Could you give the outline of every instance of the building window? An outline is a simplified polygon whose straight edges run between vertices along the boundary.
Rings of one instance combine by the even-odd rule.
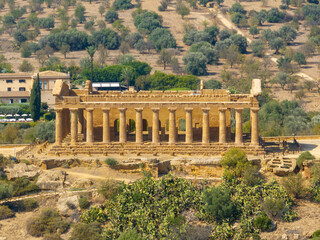
[[[20,86],[19,91],[26,91],[26,88],[25,87],[21,87]]]
[[[10,103],[13,104],[14,102],[14,100],[12,99],[10,99]]]
[[[43,84],[43,89],[46,90],[47,90],[47,81],[44,81]]]
[[[6,80],[6,83],[13,83],[13,80]]]
[[[27,99],[21,99],[20,102],[23,103],[27,103]]]
[[[19,83],[25,83],[27,81],[25,79],[21,79],[20,78]]]
[[[8,86],[7,91],[11,91],[11,87],[9,87]]]
[[[42,89],[42,82],[40,80],[39,83],[40,89]]]

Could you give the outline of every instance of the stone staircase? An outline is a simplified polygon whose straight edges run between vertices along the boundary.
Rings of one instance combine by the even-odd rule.
[[[193,143],[192,145],[183,143],[178,143],[174,145],[170,145],[167,143],[162,143],[159,145],[155,145],[151,143],[145,143],[140,145],[133,143],[127,143],[123,144],[115,142],[107,144],[103,143],[96,143],[89,145],[80,142],[75,145],[70,145],[70,142],[65,141],[60,145],[55,145],[50,149],[49,154],[52,155],[79,155],[83,154],[88,155],[92,155],[96,154],[103,155],[114,155],[112,154],[127,155],[131,154],[139,156],[147,154],[151,154],[154,156],[166,154],[171,156],[178,155],[201,155],[205,156],[216,155],[220,155],[236,145],[232,144],[225,144],[213,143],[206,145],[199,143]],[[245,144],[237,147],[245,150],[247,154],[254,155],[264,155],[265,153],[264,149],[260,146],[253,146],[249,144]]]

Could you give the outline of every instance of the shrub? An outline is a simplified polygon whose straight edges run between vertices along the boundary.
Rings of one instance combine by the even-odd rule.
[[[301,169],[303,169],[303,162],[307,160],[311,160],[315,159],[315,155],[314,157],[309,151],[304,151],[306,152],[301,153],[297,159],[297,166]]]
[[[88,209],[90,207],[90,203],[87,199],[86,197],[82,196],[79,198],[79,205],[81,209]]]
[[[104,222],[107,220],[107,216],[104,210],[104,209],[96,207],[92,207],[91,209],[84,212],[81,216],[81,222],[88,224],[90,223],[97,222],[103,223]]]
[[[176,48],[177,46],[176,41],[174,37],[168,29],[161,28],[157,28],[149,35],[148,40],[148,41],[152,42],[155,47],[156,51],[160,51],[164,48]]]
[[[231,199],[229,190],[219,187],[212,187],[212,188],[205,191],[204,190],[204,195],[203,199],[205,203],[205,211],[208,216],[216,221],[220,223],[226,221],[231,222],[236,219],[238,214],[238,210],[236,206]]]
[[[4,184],[0,184],[0,200],[3,199],[11,197],[12,193],[13,190],[12,185]]]
[[[126,231],[121,233],[119,237],[119,238],[116,239],[118,240],[143,240],[142,235],[138,233],[136,229],[130,229]]]
[[[218,81],[214,79],[210,79],[212,80],[209,80],[205,82],[204,83],[205,88],[208,89],[221,89],[222,87],[222,86],[221,82]]]
[[[259,172],[259,168],[256,166],[246,166],[243,172],[243,179],[244,183],[250,186],[254,186],[260,184],[262,182],[262,178],[260,173]]]
[[[113,158],[107,158],[105,161],[105,162],[109,167],[113,167],[117,165],[118,164],[117,160],[116,160]]]
[[[51,29],[49,28],[54,28],[55,24],[54,18],[50,17],[46,18],[39,18],[38,23],[40,28]]]
[[[99,188],[99,192],[105,199],[109,199],[113,198],[116,194],[118,194],[120,187],[120,182],[119,182],[112,180],[107,180],[106,182],[102,183],[100,187]]]
[[[315,238],[316,238],[320,237],[320,230],[315,231],[312,235],[312,239]]]
[[[12,211],[8,206],[0,206],[0,220],[6,219],[9,218],[16,216],[15,215]]]
[[[110,29],[101,29],[103,30],[93,32],[90,42],[91,44],[97,47],[101,44],[111,50],[118,49],[120,45],[120,38],[119,34],[114,31]]]
[[[101,235],[102,230],[99,224],[100,223],[94,222],[92,223],[87,224],[83,223],[79,223],[74,226],[71,237],[70,236],[69,240],[89,240],[87,239],[94,240],[101,240],[103,239]]]
[[[299,173],[297,174],[291,174],[287,177],[282,179],[282,182],[281,182],[283,186],[289,194],[296,198],[301,198],[305,196],[306,192],[305,186],[304,183],[304,179],[303,179],[301,174]]]
[[[221,161],[220,162],[222,166],[225,170],[225,177],[227,177],[227,179],[231,179],[236,177],[240,177],[242,176],[245,169],[249,164],[248,159],[247,161],[246,153],[242,150],[237,148],[233,148],[231,149],[225,153]]]
[[[50,121],[48,122],[44,122],[40,123],[35,126],[35,137],[42,141],[46,141],[46,140],[51,143],[55,141],[55,121]]]
[[[27,221],[27,230],[30,235],[37,237],[44,236],[42,235],[47,234],[56,233],[58,229],[61,233],[62,233],[66,232],[69,226],[69,224],[62,219],[62,218],[57,211],[53,209],[48,208],[43,210],[42,210],[41,214],[37,217],[32,218]]]
[[[12,196],[18,196],[25,195],[25,194],[39,191],[39,190],[38,186],[34,183],[29,181],[28,179],[24,178],[17,178],[12,184],[13,191],[12,192]]]
[[[133,7],[133,3],[132,5],[131,0],[115,0],[113,4],[113,7],[117,10],[122,10],[129,9]]]
[[[278,23],[282,21],[284,19],[285,15],[282,11],[281,13],[278,8],[273,8],[269,10],[267,14],[266,20],[270,23]]]
[[[280,219],[284,217],[284,215],[288,210],[289,208],[285,201],[285,200],[280,197],[279,197],[270,196],[265,198],[263,204],[263,208],[266,213],[269,216]]]
[[[22,200],[21,206],[22,204],[23,211],[32,211],[38,207],[38,203],[35,199],[31,198],[27,199]]]
[[[56,233],[54,234],[46,234],[43,236],[43,240],[64,240]]]
[[[110,10],[107,11],[105,15],[105,21],[109,22],[107,23],[112,23],[116,20],[119,19],[118,14],[115,10],[110,9]]]
[[[206,57],[208,65],[209,64],[217,64],[217,63],[219,60],[219,54],[210,43],[206,42],[193,43],[189,50],[189,52],[200,52]]]
[[[209,42],[210,42],[210,37],[209,33],[201,31],[193,30],[191,30],[186,33],[183,38],[183,42],[187,45],[190,46],[195,43],[200,42],[204,42],[202,41]]]
[[[261,212],[253,221],[253,224],[254,226],[262,231],[268,231],[272,230],[272,222],[270,218],[269,218],[265,212]]]

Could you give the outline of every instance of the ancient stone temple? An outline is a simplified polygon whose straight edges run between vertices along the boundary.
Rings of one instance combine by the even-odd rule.
[[[261,84],[259,79],[254,79],[251,94],[232,94],[226,90],[219,90],[203,89],[192,91],[136,91],[132,89],[123,92],[119,91],[95,91],[90,81],[87,81],[84,89],[72,89],[62,80],[57,81],[53,93],[56,98],[55,102],[56,122],[56,143],[51,149],[51,154],[151,154],[155,155],[166,154],[209,155],[220,154],[232,147],[237,146],[253,154],[264,153],[263,148],[259,146],[258,123],[258,116],[259,106],[257,97],[261,94]],[[242,131],[242,113],[244,109],[250,109],[251,125],[251,136],[244,135]],[[231,134],[231,114],[235,115],[235,131]]]

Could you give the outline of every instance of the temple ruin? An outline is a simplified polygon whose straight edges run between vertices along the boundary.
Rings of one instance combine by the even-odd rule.
[[[90,81],[86,81],[85,89],[70,89],[67,83],[62,80],[57,80],[53,93],[55,97],[56,127],[56,141],[49,153],[54,154],[106,154],[134,154],[138,155],[145,154],[159,155],[163,154],[178,155],[213,155],[220,154],[235,146],[244,149],[249,154],[263,154],[265,150],[259,145],[258,124],[258,114],[259,108],[258,97],[261,93],[261,83],[260,79],[253,79],[251,94],[232,94],[227,90],[218,90],[204,89],[201,85],[200,90],[184,91],[136,91],[132,89],[123,92],[119,91],[95,91]],[[242,133],[242,113],[244,109],[250,109],[251,134],[247,136]],[[235,120],[235,133],[231,133],[231,112],[234,108]]]

